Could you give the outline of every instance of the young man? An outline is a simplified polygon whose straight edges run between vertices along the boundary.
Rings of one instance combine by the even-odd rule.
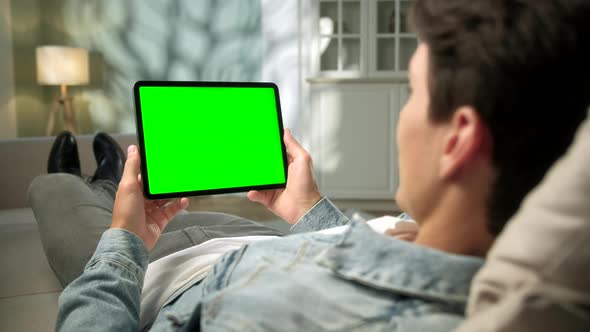
[[[186,285],[158,311],[153,330],[357,330],[444,331],[453,329],[462,319],[471,278],[484,261],[479,256],[484,256],[509,217],[515,212],[525,194],[539,182],[550,165],[563,153],[586,114],[590,73],[587,62],[589,30],[585,21],[590,5],[574,0],[417,0],[412,11],[415,26],[422,41],[412,59],[409,72],[412,95],[401,113],[397,129],[400,173],[399,205],[417,220],[421,227],[414,244],[378,234],[365,224],[351,223],[325,198],[318,193],[312,174],[311,158],[286,131],[285,141],[290,159],[287,189],[248,193],[249,198],[262,203],[303,234],[257,242],[228,253],[217,262],[204,280]],[[149,254],[169,220],[188,203],[186,198],[166,206],[144,200],[138,178],[140,165],[136,147],[130,147],[114,206],[111,229],[106,231],[82,275],[67,287],[60,298],[58,330],[101,329],[109,330],[138,329],[140,296]],[[325,232],[310,232],[346,224],[350,225]]]

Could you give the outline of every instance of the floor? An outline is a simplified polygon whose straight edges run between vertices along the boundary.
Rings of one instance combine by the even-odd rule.
[[[0,331],[53,331],[57,309],[57,300],[61,291],[61,287],[45,258],[32,211],[28,209],[17,209],[13,210],[0,210],[0,267],[0,319]]]

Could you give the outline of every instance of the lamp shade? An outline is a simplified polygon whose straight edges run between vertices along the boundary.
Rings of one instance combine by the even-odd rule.
[[[80,48],[57,46],[42,46],[36,48],[37,80],[39,84],[56,85],[76,85],[87,84],[89,81],[89,69],[88,52],[86,49]]]

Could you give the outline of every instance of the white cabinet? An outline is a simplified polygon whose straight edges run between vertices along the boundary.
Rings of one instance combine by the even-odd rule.
[[[302,45],[302,54],[308,54],[310,61],[307,69],[308,109],[302,117],[303,138],[313,157],[320,190],[329,197],[340,200],[393,201],[398,184],[396,142],[396,130],[398,115],[407,98],[407,68],[409,60],[417,45],[417,37],[407,29],[407,10],[412,0],[309,0],[311,9],[311,25]]]
[[[311,108],[306,126],[311,129],[308,147],[313,158],[318,182],[321,192],[328,196],[337,199],[393,199],[398,184],[397,169],[395,128],[401,106],[407,97],[407,84],[321,84],[313,87],[311,94]]]

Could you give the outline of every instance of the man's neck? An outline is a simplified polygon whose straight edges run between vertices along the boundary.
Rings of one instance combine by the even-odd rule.
[[[435,210],[420,221],[420,229],[414,243],[426,246],[450,253],[484,257],[494,241],[494,237],[487,231],[486,225],[487,215],[486,217],[485,197],[478,198],[471,196],[464,192],[455,188],[448,191],[443,197]],[[469,205],[464,203],[469,201]]]

